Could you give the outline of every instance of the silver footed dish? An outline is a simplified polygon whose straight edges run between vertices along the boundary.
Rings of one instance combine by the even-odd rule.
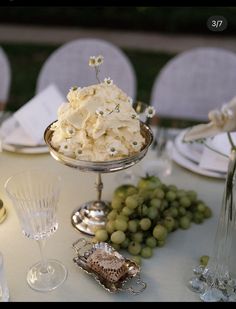
[[[87,172],[89,171],[103,173],[107,173],[119,171],[131,167],[137,163],[145,156],[147,151],[153,140],[153,134],[149,126],[144,123],[140,121],[141,134],[145,139],[145,144],[141,150],[141,151],[131,156],[116,160],[104,161],[89,161],[74,159],[63,154],[58,152],[51,144],[51,140],[53,133],[51,129],[52,122],[46,129],[44,135],[44,139],[49,148],[50,153],[53,158],[62,163],[68,166],[79,169],[79,170]]]
[[[48,145],[51,156],[57,161],[65,165],[79,170],[85,172],[97,172],[97,180],[96,184],[97,194],[97,199],[90,201],[84,203],[74,210],[71,217],[72,226],[76,229],[88,235],[95,235],[96,228],[103,228],[106,223],[106,217],[109,207],[109,203],[101,199],[102,194],[103,184],[101,176],[102,173],[110,173],[126,169],[134,165],[144,158],[153,140],[153,134],[148,125],[140,121],[140,127],[142,136],[145,138],[145,144],[140,151],[131,156],[120,159],[108,161],[103,161],[99,162],[74,159],[63,154],[53,147],[51,143],[53,132],[51,129],[51,124],[45,129],[44,138],[47,145]]]

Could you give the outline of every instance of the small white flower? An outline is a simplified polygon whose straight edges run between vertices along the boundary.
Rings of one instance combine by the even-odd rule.
[[[94,65],[99,66],[103,63],[104,60],[104,57],[101,55],[100,55],[95,58],[95,62],[96,64]]]
[[[105,116],[107,113],[105,109],[101,107],[100,107],[96,110],[96,114],[99,116]]]
[[[138,114],[132,114],[131,117],[133,119],[139,119],[140,118]]]
[[[129,96],[127,100],[128,102],[128,103],[132,105],[133,103],[133,99],[130,97]]]
[[[113,84],[113,80],[109,77],[104,79],[104,83],[108,85],[112,85]]]
[[[94,56],[90,56],[89,61],[89,66],[94,67],[98,64],[96,64],[97,62],[96,61],[96,57]]]
[[[133,141],[131,144],[133,148],[139,150],[140,148],[140,143],[136,141]]]
[[[83,150],[82,151],[82,146],[80,143],[75,149],[74,153],[75,152],[76,159],[78,159],[81,154],[82,156]]]
[[[73,91],[80,90],[82,88],[80,87],[74,86],[70,88],[69,91]]]
[[[110,146],[112,147],[109,147],[109,153],[112,157],[113,156],[117,154],[117,151],[115,147],[114,146]]]
[[[73,148],[71,142],[69,140],[65,140],[67,141],[61,143],[59,148],[59,152],[60,152],[66,155],[67,156],[72,156],[73,154]]]
[[[155,114],[155,110],[154,107],[150,106],[148,106],[145,110],[145,114],[148,118],[152,118]]]
[[[66,128],[66,132],[69,137],[71,137],[75,135],[76,133],[76,129],[74,127],[70,126]]]

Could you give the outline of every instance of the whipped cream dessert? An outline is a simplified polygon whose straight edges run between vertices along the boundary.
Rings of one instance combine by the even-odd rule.
[[[120,159],[134,154],[140,151],[145,142],[145,140],[140,132],[140,124],[138,115],[132,107],[132,99],[129,97],[120,89],[109,80],[102,83],[82,88],[72,87],[67,96],[69,102],[62,104],[58,110],[58,119],[50,128],[54,131],[52,136],[51,143],[54,148],[65,155],[79,160],[94,161],[104,161]]]

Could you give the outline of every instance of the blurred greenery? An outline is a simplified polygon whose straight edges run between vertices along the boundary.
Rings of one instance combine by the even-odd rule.
[[[10,61],[12,73],[12,80],[9,101],[7,107],[8,110],[15,111],[34,96],[37,77],[44,62],[48,57],[58,46],[39,45],[27,44],[3,44],[0,46],[4,49],[8,56]],[[138,51],[136,50],[124,49],[124,51],[129,58],[135,69],[137,78],[137,99],[149,103],[151,89],[155,78],[161,69],[174,55],[160,52]]]
[[[65,26],[93,28],[118,29],[138,30],[147,31],[157,31],[171,33],[198,33],[216,35],[229,35],[236,34],[236,7],[157,7],[152,7],[1,7],[0,12],[0,23],[7,23],[45,25],[57,26],[55,25]],[[228,29],[222,32],[213,32],[209,30],[206,25],[208,18],[215,15],[224,16],[228,22]]]

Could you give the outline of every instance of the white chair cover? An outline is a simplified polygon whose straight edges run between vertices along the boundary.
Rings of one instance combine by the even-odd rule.
[[[74,86],[84,87],[98,82],[95,77],[95,69],[88,66],[89,57],[101,55],[104,56],[104,63],[101,65],[99,77],[102,82],[105,77],[111,77],[114,83],[135,100],[136,94],[136,77],[132,65],[127,57],[119,48],[108,42],[98,39],[79,39],[65,44],[56,50],[46,61],[40,71],[37,82],[36,93],[38,93],[52,83],[56,84],[61,92],[66,96],[70,88]]]
[[[236,54],[230,51],[218,48],[198,48],[184,52],[175,57],[168,62],[157,77],[153,85],[150,104],[155,107],[159,116],[164,117],[180,119],[190,119],[202,121],[208,120],[208,112],[213,109],[221,107],[223,103],[227,102],[233,98],[236,94]]]
[[[5,53],[1,47],[0,48],[0,102],[5,103],[6,103],[8,99],[10,86],[11,78],[11,72],[9,62],[7,57]]]

